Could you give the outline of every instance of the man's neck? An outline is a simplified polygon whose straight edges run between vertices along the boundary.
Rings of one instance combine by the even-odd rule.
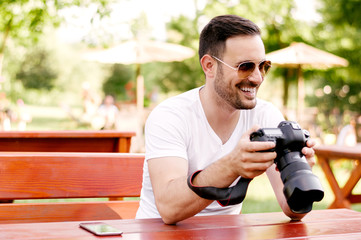
[[[205,86],[200,90],[200,100],[208,122],[214,131],[222,141],[223,144],[228,141],[237,125],[239,118],[240,113],[239,110],[234,108],[227,103],[216,95]]]

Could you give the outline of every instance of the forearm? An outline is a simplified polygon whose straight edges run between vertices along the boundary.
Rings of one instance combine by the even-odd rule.
[[[281,179],[280,172],[275,169],[275,165],[272,165],[266,172],[276,196],[277,199],[281,208],[285,215],[289,217],[293,220],[300,220],[307,214],[304,214],[294,213],[290,208],[284,195],[283,190],[283,183]]]
[[[197,214],[212,202],[200,197],[189,188],[187,183],[188,171],[188,161],[182,158],[174,157],[164,157],[162,158],[152,159],[148,160],[149,171],[156,203],[159,212],[165,223],[171,224]],[[193,185],[198,186],[210,186],[220,188],[228,187],[239,177],[251,179],[265,172],[272,163],[277,154],[273,152],[260,152],[275,147],[274,142],[250,142],[249,137],[249,133],[246,133],[234,150],[228,154],[214,162],[201,171],[192,181]]]
[[[286,198],[284,202],[283,202],[281,207],[285,215],[292,219],[292,220],[297,221],[302,219],[307,213],[302,213],[304,214],[299,213],[295,213],[292,211],[287,203]]]
[[[173,224],[177,222],[193,216],[201,211],[213,202],[209,200],[201,198],[192,191],[191,191],[187,185],[187,177],[180,177],[169,182],[164,190],[160,192],[156,195],[156,205],[164,223],[169,224]]]
[[[178,177],[167,180],[166,184],[162,183],[162,187],[157,186],[157,182],[158,178],[155,178],[152,182],[155,195],[157,208],[164,222],[168,224],[172,224],[187,218],[193,216],[201,211],[210,204],[214,200],[208,200],[200,197],[189,188],[187,184],[187,170],[184,174],[178,176]],[[232,173],[226,162],[227,161],[226,157],[210,165],[196,176],[193,180],[192,184],[199,186],[228,187],[238,176]],[[168,166],[173,165],[174,164],[168,164]],[[156,174],[159,176],[160,173]]]

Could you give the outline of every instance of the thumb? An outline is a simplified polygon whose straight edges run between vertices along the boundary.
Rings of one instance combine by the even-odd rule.
[[[259,125],[255,125],[253,126],[247,131],[243,134],[242,138],[245,138],[249,140],[250,139],[250,135],[254,132],[260,129],[260,126]]]

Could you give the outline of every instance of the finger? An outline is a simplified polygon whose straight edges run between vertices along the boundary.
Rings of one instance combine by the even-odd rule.
[[[265,172],[268,168],[274,164],[273,160],[269,161],[261,162],[255,162],[249,163],[246,165],[244,165],[241,172],[242,172],[241,176],[249,178],[253,178]]]
[[[267,163],[272,164],[277,156],[278,155],[274,152],[254,152],[249,154],[249,158],[247,158],[244,160],[248,162],[259,163]]]
[[[312,140],[314,139],[309,139],[309,141],[308,139],[306,143],[307,147],[312,148],[316,145],[316,141]]]
[[[311,157],[313,158],[308,158],[307,161],[311,168],[315,165],[315,158]]]
[[[302,153],[304,154],[307,161],[310,166],[313,167],[315,164],[315,159],[314,157],[315,153],[313,148],[305,147],[302,149]]]
[[[247,131],[243,134],[241,138],[249,140],[250,139],[250,135],[254,132],[260,129],[260,126],[259,125],[255,125],[253,126]]]
[[[304,157],[309,158],[315,157],[314,156],[315,153],[313,148],[305,147],[302,149],[302,153],[306,156]]]
[[[245,149],[250,152],[265,151],[275,147],[275,143],[270,141],[252,141],[252,144],[246,145],[249,147]],[[254,125],[254,126],[250,128],[247,132],[245,132],[241,138],[243,140],[250,141],[250,135],[254,132],[260,129],[260,126],[258,125]]]
[[[238,143],[238,147],[240,151],[251,153],[260,152],[264,153],[265,152],[271,152],[272,149],[275,148],[275,143],[271,141],[252,141],[243,139]]]
[[[270,151],[271,149],[273,153],[274,152],[273,147],[274,149],[276,145],[275,142],[271,141],[252,141],[250,145],[249,146],[249,151],[252,152],[269,151]]]

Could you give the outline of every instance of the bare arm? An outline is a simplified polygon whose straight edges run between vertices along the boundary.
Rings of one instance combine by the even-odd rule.
[[[212,201],[200,198],[189,189],[187,185],[188,164],[185,159],[176,157],[166,157],[162,158],[157,158],[148,160],[148,166],[157,208],[163,220],[167,224],[172,224],[192,216],[199,212],[211,203]]]
[[[176,157],[165,157],[147,160],[156,203],[159,212],[164,222],[168,224],[172,224],[192,216],[199,212],[209,205],[212,201],[201,198],[188,188],[187,184],[188,170],[188,162],[184,159]],[[249,134],[259,128],[256,127],[245,133],[234,150],[229,154],[210,165],[195,177],[193,184],[201,186],[227,187],[240,176],[247,178],[253,178],[263,173],[273,164],[273,160],[277,154],[273,152],[261,153],[257,151],[269,149],[275,146],[273,142],[251,142],[249,139]]]

